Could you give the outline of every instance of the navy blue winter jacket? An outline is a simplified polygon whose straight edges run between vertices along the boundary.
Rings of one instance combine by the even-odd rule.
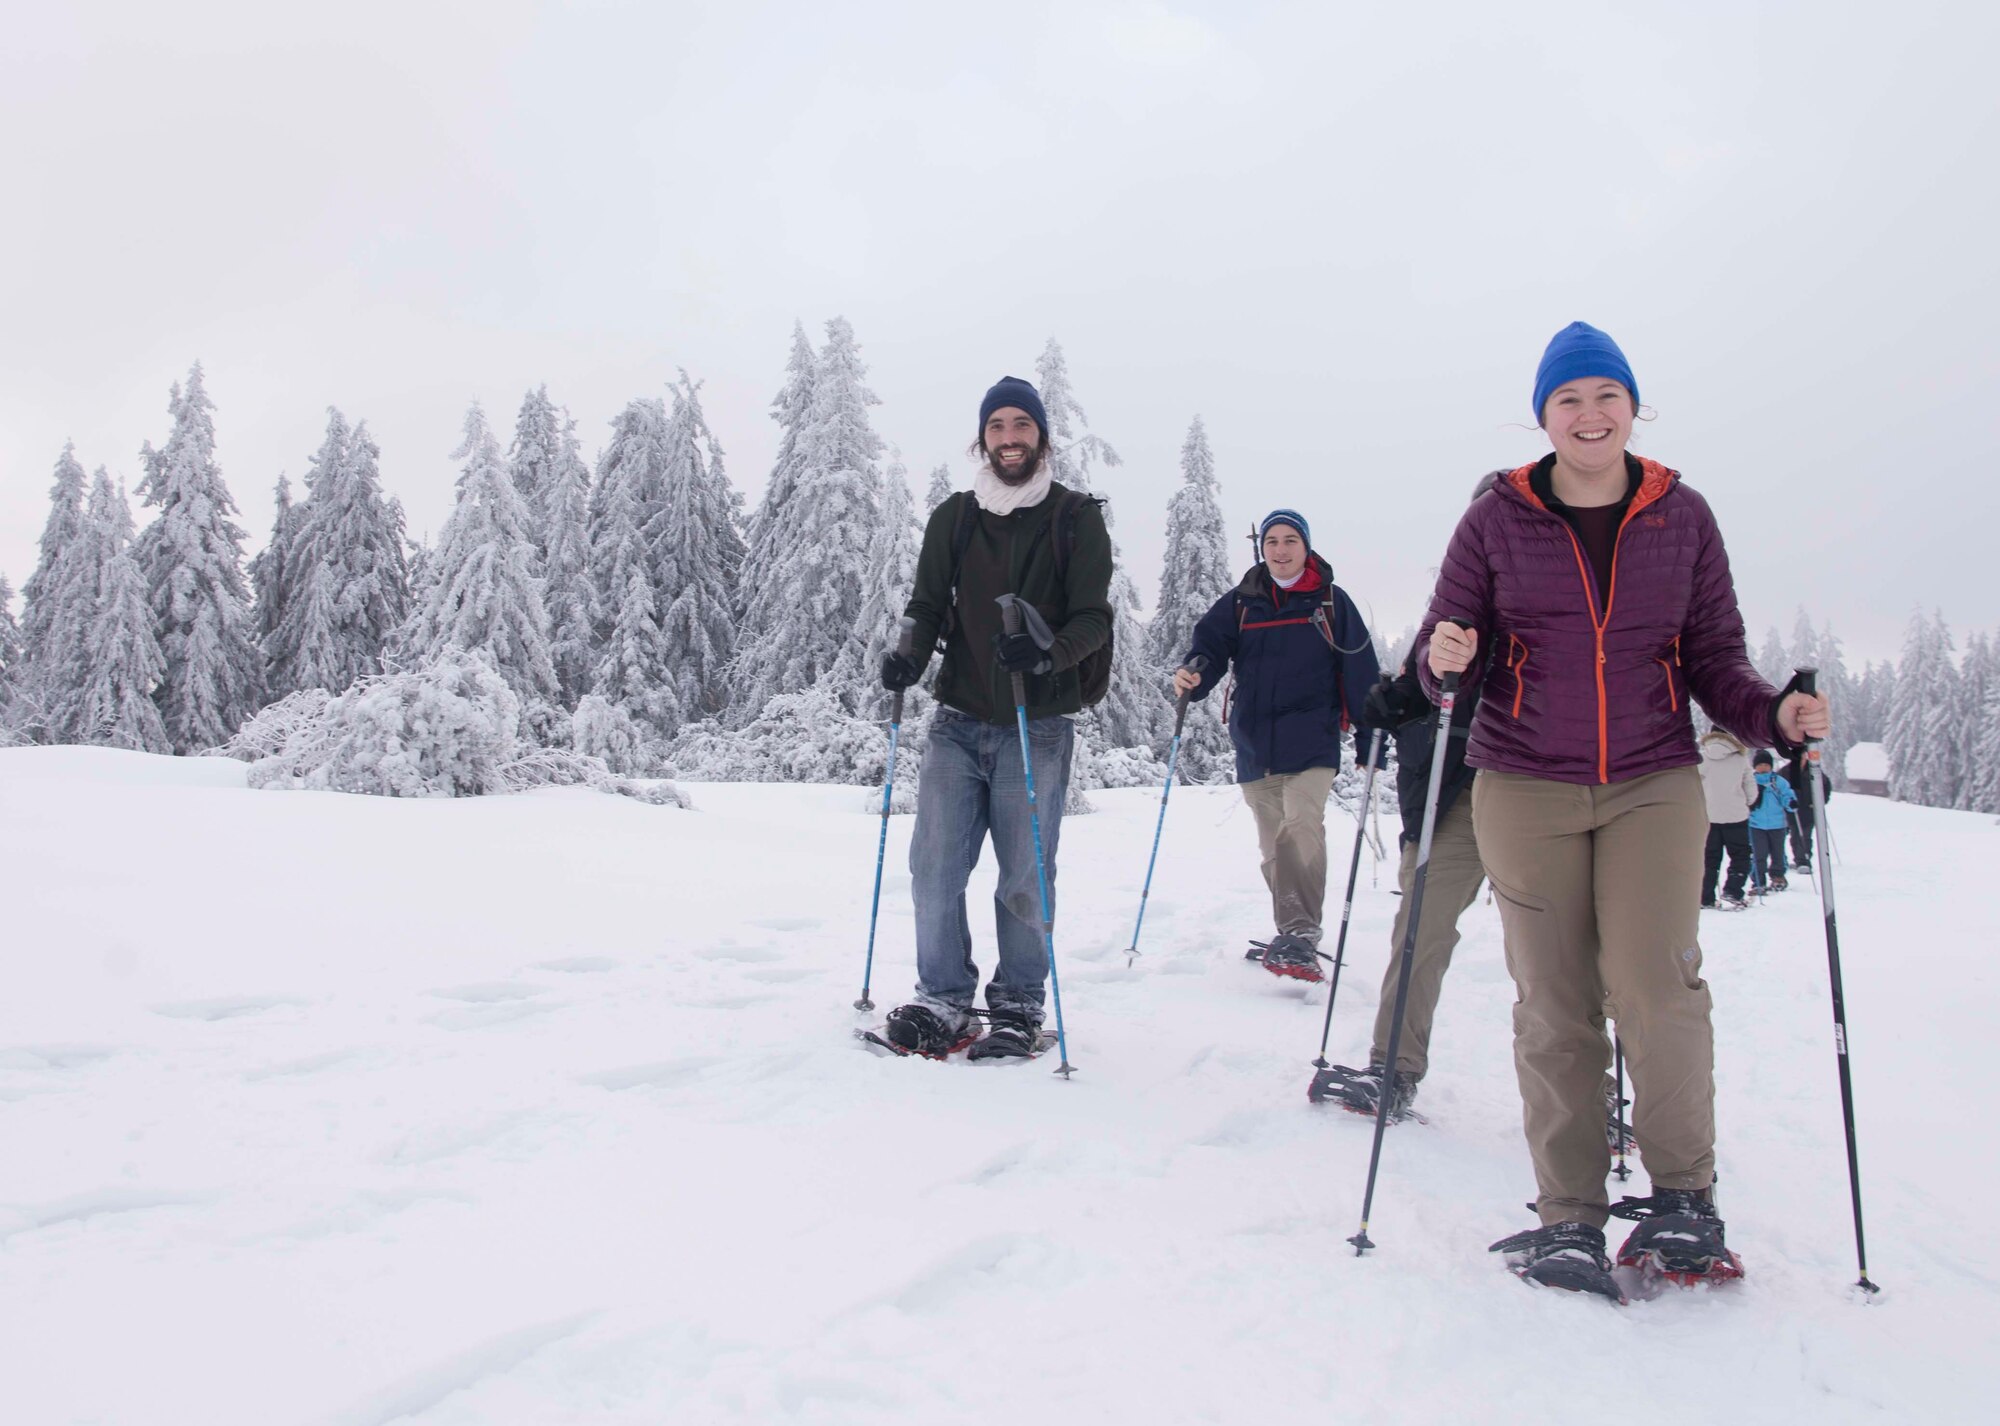
[[[1362,725],[1364,699],[1380,673],[1371,637],[1351,599],[1332,582],[1332,569],[1316,553],[1309,558],[1319,577],[1314,589],[1279,590],[1261,562],[1251,568],[1237,588],[1221,598],[1196,625],[1189,654],[1208,659],[1192,699],[1203,699],[1233,664],[1236,678],[1228,721],[1236,756],[1239,783],[1321,767],[1340,767],[1342,732]]]

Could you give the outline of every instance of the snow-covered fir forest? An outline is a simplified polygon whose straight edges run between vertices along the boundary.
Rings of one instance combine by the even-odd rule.
[[[430,543],[412,540],[366,420],[331,408],[298,490],[280,476],[268,540],[254,556],[218,455],[218,413],[197,363],[169,392],[165,437],[141,448],[140,527],[127,491],[67,445],[56,458],[38,562],[19,592],[0,574],[0,741],[95,745],[183,755],[221,753],[251,762],[251,784],[409,796],[465,795],[577,782],[673,805],[685,800],[669,779],[880,784],[887,703],[875,672],[908,594],[925,517],[969,474],[963,452],[940,453],[917,498],[901,454],[878,432],[860,341],[846,319],[833,317],[817,346],[799,323],[770,412],[781,438],[760,499],[748,508],[688,372],[625,406],[590,459],[576,422],[543,384],[526,392],[507,434],[477,403],[464,413],[454,510]],[[1844,785],[1845,750],[1864,741],[1886,746],[1892,798],[1929,806],[2000,813],[2000,634],[1971,633],[1959,649],[1942,612],[1913,612],[1901,659],[1850,669],[1839,636],[1800,609],[1789,641],[1774,627],[1753,654],[1762,673],[1781,686],[1798,664],[1816,665],[1837,709],[1829,765]],[[1110,695],[1081,718],[1075,791],[1162,781],[1173,719],[1160,691],[1197,617],[1237,579],[1247,554],[1226,534],[1221,477],[1200,415],[1187,426],[1149,618],[1134,573],[1119,560],[1114,578],[1115,650]],[[1053,337],[1033,367],[1049,416],[1056,479],[1090,492],[1096,468],[1121,463],[1115,446],[1093,429]],[[1182,782],[1228,781],[1232,763],[1218,697],[1189,718],[1177,768]],[[907,713],[901,783],[912,786],[930,701],[918,690]],[[1385,667],[1408,649],[1414,625],[1375,638]]]

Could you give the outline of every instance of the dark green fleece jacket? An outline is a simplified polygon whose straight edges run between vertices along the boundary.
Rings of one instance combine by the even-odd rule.
[[[1086,502],[1075,514],[1075,544],[1068,562],[1066,581],[1057,579],[1051,515],[1065,487],[1053,481],[1047,499],[1003,516],[981,510],[958,574],[956,613],[933,690],[939,701],[983,721],[1010,725],[1016,717],[1010,679],[994,660],[992,640],[1002,627],[997,597],[1015,592],[1039,611],[1055,634],[1049,674],[1025,676],[1029,718],[1078,713],[1082,708],[1076,663],[1108,641],[1113,624],[1108,592],[1112,569],[1111,543],[1099,506]],[[926,663],[953,608],[951,547],[962,503],[974,499],[968,490],[946,498],[928,520],[906,615],[915,620],[914,646],[919,663]]]

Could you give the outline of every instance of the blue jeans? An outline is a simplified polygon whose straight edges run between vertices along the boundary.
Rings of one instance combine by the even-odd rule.
[[[1042,929],[1040,894],[1017,725],[987,724],[941,704],[934,711],[922,766],[910,857],[916,924],[919,1001],[960,1012],[971,1006],[978,985],[965,899],[967,882],[989,832],[1000,868],[994,904],[1000,964],[986,991],[989,1009],[1024,1009],[1039,1024],[1048,968]],[[1038,813],[1053,916],[1057,848],[1073,750],[1074,728],[1070,719],[1058,716],[1032,720],[1028,726]]]

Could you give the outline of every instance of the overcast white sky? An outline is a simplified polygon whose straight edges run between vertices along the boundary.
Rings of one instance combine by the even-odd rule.
[[[1025,3],[124,5],[4,3],[0,115],[0,571],[27,577],[61,443],[135,481],[140,442],[164,436],[166,388],[199,357],[217,403],[221,458],[255,548],[267,535],[276,475],[303,473],[331,402],[376,431],[386,481],[422,532],[445,516],[464,405],[481,399],[505,436],[525,388],[543,382],[575,413],[592,457],[618,407],[691,370],[741,486],[755,499],[776,441],[765,405],[781,383],[792,321],[849,316],[913,481],[964,450],[984,387],[1060,338],[1091,422],[1128,460],[1104,479],[1125,558],[1150,601],[1188,419],[1205,416],[1234,526],[1279,503],[1303,508],[1341,580],[1392,632],[1414,617],[1472,478],[1541,453],[1528,408],[1534,365],[1550,333],[1579,317],[1618,337],[1657,416],[1636,445],[1680,469],[1718,508],[1755,638],[1802,603],[1865,658],[1893,654],[1913,605],[1941,605],[1956,630],[2000,625],[1994,558],[2000,241],[1994,6],[1929,4],[1202,4],[1125,0]]]

